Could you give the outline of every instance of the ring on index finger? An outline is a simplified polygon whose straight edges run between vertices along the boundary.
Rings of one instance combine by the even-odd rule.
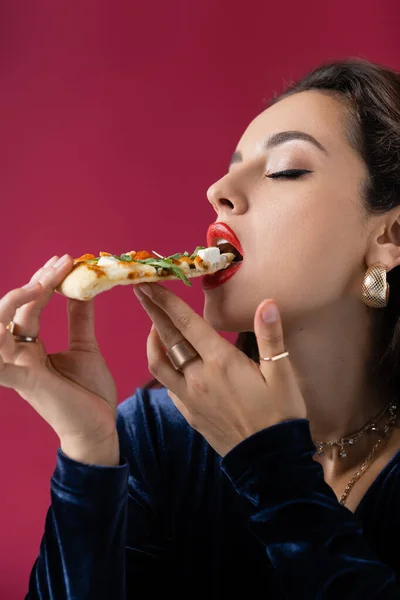
[[[15,324],[14,321],[10,321],[8,325],[6,327],[10,332],[13,335],[15,342],[23,342],[34,343],[37,341],[37,337],[27,336],[21,335],[14,333],[15,328]]]

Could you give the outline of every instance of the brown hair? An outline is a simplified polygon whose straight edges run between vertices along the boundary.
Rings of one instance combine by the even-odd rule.
[[[267,106],[269,106],[290,95],[304,91],[315,90],[336,96],[344,101],[345,111],[346,133],[350,144],[359,152],[367,167],[369,176],[363,184],[361,209],[365,216],[387,212],[400,204],[400,73],[381,65],[359,58],[350,58],[346,60],[333,61],[322,64],[307,74],[298,81],[290,84],[283,93],[274,96]],[[384,310],[370,309],[374,329],[374,340],[373,349],[367,367],[372,374],[372,379],[380,389],[384,387],[391,394],[400,389],[400,270],[397,266],[387,274],[387,280],[390,286],[390,295],[388,305]],[[241,332],[234,345],[259,364],[256,338],[254,332]],[[154,378],[145,385],[145,389],[162,385]]]

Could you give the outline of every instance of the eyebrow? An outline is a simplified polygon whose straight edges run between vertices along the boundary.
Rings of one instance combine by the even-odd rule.
[[[326,148],[317,140],[311,135],[301,131],[293,130],[291,131],[285,131],[274,134],[262,142],[261,147],[263,151],[271,149],[290,141],[295,140],[307,141],[312,144],[321,151],[328,155]],[[241,151],[235,151],[232,156],[229,167],[236,163],[243,162],[243,157]]]

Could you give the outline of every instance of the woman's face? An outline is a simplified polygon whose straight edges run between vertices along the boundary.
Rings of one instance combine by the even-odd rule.
[[[228,173],[209,188],[207,195],[217,214],[215,222],[224,222],[232,228],[241,243],[244,254],[243,264],[232,277],[217,288],[205,290],[204,318],[218,331],[252,331],[255,310],[262,299],[275,298],[285,324],[299,324],[305,317],[323,315],[323,310],[348,297],[359,294],[365,269],[366,229],[361,210],[360,183],[368,175],[364,162],[346,139],[344,106],[340,100],[317,91],[306,91],[284,98],[257,116],[249,125],[239,142]],[[288,170],[300,171],[299,175],[289,178],[277,177],[277,173]]]

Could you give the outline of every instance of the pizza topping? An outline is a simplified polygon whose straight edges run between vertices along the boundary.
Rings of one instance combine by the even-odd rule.
[[[75,259],[74,260],[74,265],[79,263],[81,262],[85,262],[93,259],[97,260],[95,256],[95,255],[87,253]]]
[[[107,252],[100,252],[100,256],[96,257],[92,254],[86,254],[74,260],[74,264],[85,262],[98,268],[105,267],[113,269],[120,269],[123,263],[138,263],[143,265],[143,272],[137,271],[137,278],[142,277],[146,267],[151,270],[154,269],[158,274],[167,276],[172,274],[183,281],[186,285],[191,286],[191,283],[184,273],[192,269],[206,270],[211,268],[219,262],[221,257],[222,248],[214,247],[197,246],[192,254],[186,251],[183,253],[178,253],[165,257],[155,252],[140,251],[138,252],[132,251],[119,255],[113,255]],[[234,253],[237,257],[237,252],[234,248]]]
[[[215,264],[219,262],[220,258],[220,253],[221,255],[219,248],[215,247],[209,247],[211,248],[207,248],[199,250],[197,255],[203,262],[208,263],[208,265],[212,267]]]
[[[153,250],[152,253],[162,259],[180,260],[181,259],[188,259],[187,262],[189,262],[189,260],[193,260],[197,255],[200,250],[206,248],[203,246],[197,246],[194,252],[190,255],[189,252],[185,251],[184,253],[178,253],[165,257],[159,254]]]
[[[145,259],[150,258],[156,258],[153,254],[146,251],[140,251],[136,253],[133,259],[136,261]],[[127,256],[126,254],[125,256]]]
[[[102,256],[97,261],[97,266],[119,266],[120,263],[133,262],[152,267],[166,270],[167,274],[172,273],[183,281],[187,285],[191,286],[191,284],[185,276],[181,267],[177,265],[170,259],[160,259],[156,257],[152,257],[150,253],[144,251],[136,253],[134,260],[126,254],[119,257],[115,255],[113,256]],[[139,256],[146,256],[146,258],[136,258]]]
[[[126,253],[124,253],[132,258],[134,258],[136,255],[137,254],[136,251],[131,251]]]
[[[120,261],[112,255],[111,254],[107,255],[103,254],[97,262],[98,267],[99,266],[112,265],[119,263]]]
[[[157,258],[153,259],[149,258],[150,259],[145,259],[139,262],[150,265],[154,267],[160,267],[164,269],[169,269],[172,274],[182,280],[186,285],[191,286],[191,283],[184,274],[181,268],[175,264],[174,264],[172,260],[168,259],[161,259]]]

